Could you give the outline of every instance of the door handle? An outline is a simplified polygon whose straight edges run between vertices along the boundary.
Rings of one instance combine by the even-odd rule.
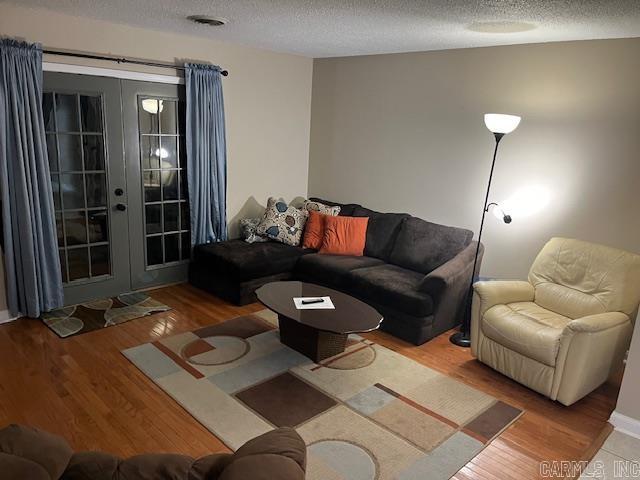
[[[119,203],[116,205],[116,209],[120,211],[124,211],[128,208],[127,207],[125,204]]]
[[[115,195],[118,196],[122,196],[124,194],[124,190],[121,188],[116,188],[114,192]]]

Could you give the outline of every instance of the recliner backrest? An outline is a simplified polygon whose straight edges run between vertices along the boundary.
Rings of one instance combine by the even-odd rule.
[[[535,288],[535,302],[544,308],[573,319],[589,315],[607,312],[622,312],[630,316],[637,310],[640,299],[640,256],[626,251],[574,239],[560,238],[552,238],[542,249],[535,260],[529,272],[529,281]]]

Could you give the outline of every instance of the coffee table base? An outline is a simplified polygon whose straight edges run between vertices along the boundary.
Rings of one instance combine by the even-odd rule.
[[[317,363],[325,359],[339,354],[345,351],[348,334],[340,334],[318,330],[291,319],[282,315],[278,315],[280,334],[280,341],[284,344],[308,357],[312,360]]]

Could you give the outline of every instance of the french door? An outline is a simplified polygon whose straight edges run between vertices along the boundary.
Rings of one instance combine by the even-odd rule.
[[[111,78],[57,73],[44,73],[43,109],[55,208],[59,255],[61,260],[65,299],[67,305],[115,295],[132,290],[185,280],[190,249],[184,144],[184,98],[181,86],[128,81]]]

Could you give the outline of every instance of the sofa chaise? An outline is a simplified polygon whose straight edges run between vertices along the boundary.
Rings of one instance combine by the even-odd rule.
[[[274,281],[295,279],[322,285],[353,295],[378,309],[384,317],[381,329],[412,343],[419,345],[461,323],[468,297],[476,245],[469,230],[436,224],[402,213],[380,213],[355,204],[341,204],[317,198],[311,198],[328,206],[341,206],[340,216],[369,217],[364,256],[343,256],[319,254],[314,251],[273,242],[247,243],[239,239],[195,246],[188,276],[191,283],[235,304],[242,305],[255,301],[254,291],[262,285]],[[482,248],[476,270],[479,270],[482,253]]]

